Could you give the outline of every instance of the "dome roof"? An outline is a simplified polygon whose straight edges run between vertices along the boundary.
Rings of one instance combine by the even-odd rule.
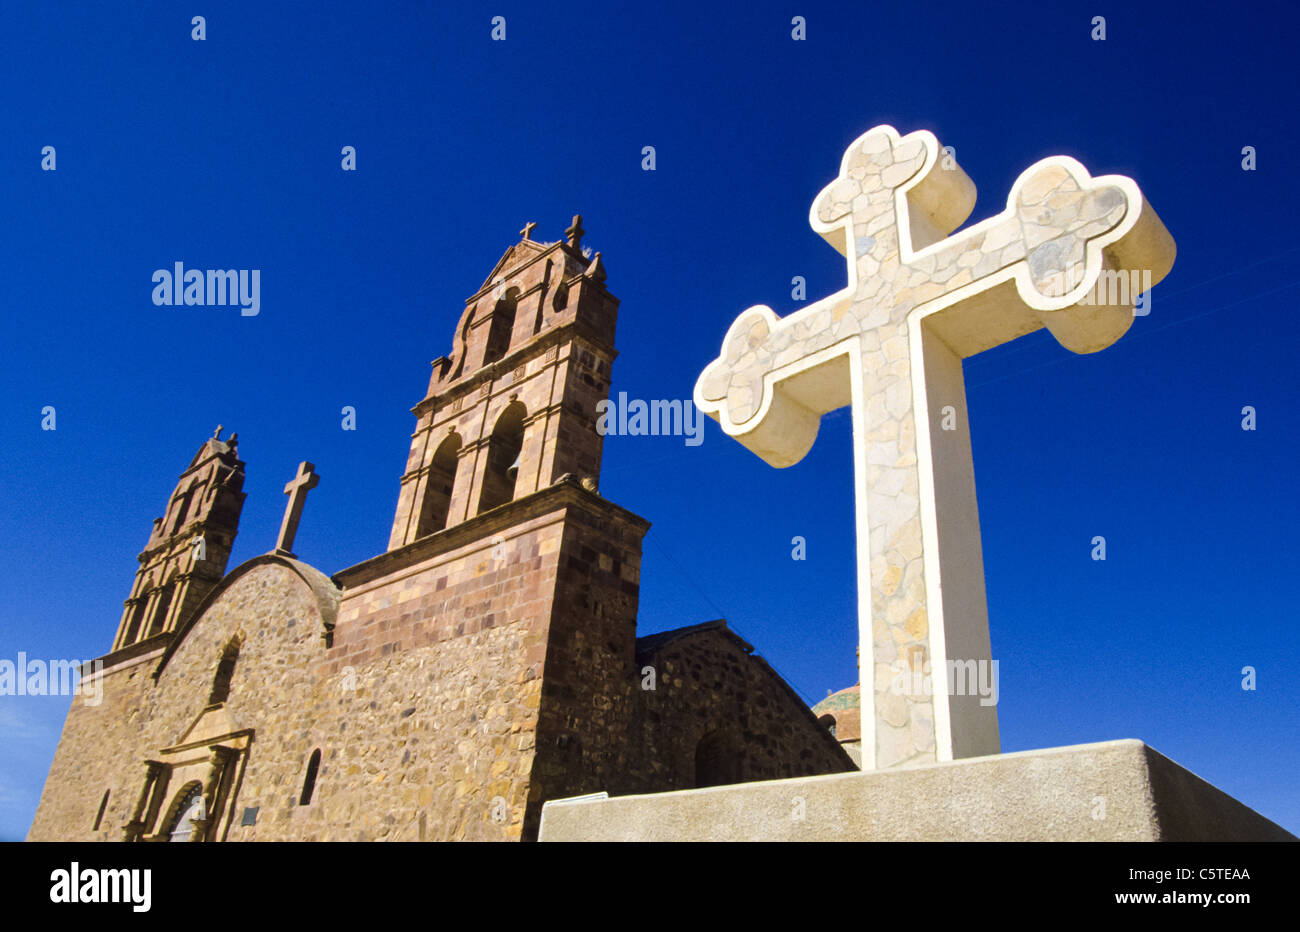
[[[840,742],[860,740],[861,736],[860,703],[860,684],[856,684],[829,695],[813,707],[812,711],[819,719],[826,714],[832,716],[836,722],[835,736]]]

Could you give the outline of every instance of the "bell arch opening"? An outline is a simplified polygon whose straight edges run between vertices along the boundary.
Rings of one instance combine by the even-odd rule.
[[[513,500],[520,462],[523,441],[525,408],[522,403],[515,401],[506,407],[495,424],[488,444],[487,459],[478,513],[482,513]]]

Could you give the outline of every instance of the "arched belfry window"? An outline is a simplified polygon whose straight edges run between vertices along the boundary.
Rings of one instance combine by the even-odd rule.
[[[487,458],[478,512],[481,513],[513,500],[521,455],[523,440],[525,408],[522,403],[515,401],[506,407],[498,419],[489,439]]]
[[[162,632],[171,606],[175,588],[174,578],[166,584],[160,591],[148,632],[149,637]]]
[[[212,687],[208,701],[208,705],[212,705],[226,702],[229,696],[233,674],[239,654],[240,647],[238,640],[231,640],[224,649],[213,681]]]
[[[484,360],[485,366],[504,357],[509,349],[516,318],[518,289],[512,288],[497,302],[492,310]]]
[[[299,806],[305,806],[311,803],[321,760],[321,750],[318,748],[313,751],[307,765],[303,786],[299,801]]]
[[[819,724],[827,729],[832,737],[836,736],[837,723],[835,717],[829,714],[823,714],[818,719]]]
[[[178,501],[174,515],[171,533],[176,533],[183,525],[190,507],[194,492],[193,486],[190,486]]]
[[[148,605],[149,598],[147,586],[141,588],[142,594],[138,596],[132,609],[131,615],[127,630],[122,643],[124,647],[136,642],[139,636],[145,613]]]
[[[461,438],[453,432],[437,448],[429,468],[416,536],[422,537],[443,529],[447,526],[448,515],[458,462],[458,456],[461,445]]]

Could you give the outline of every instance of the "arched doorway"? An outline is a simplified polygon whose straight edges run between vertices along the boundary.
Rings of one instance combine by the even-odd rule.
[[[201,820],[205,818],[204,809],[204,801],[200,784],[196,782],[192,782],[182,789],[173,806],[173,814],[166,828],[167,841],[172,842],[187,842],[195,840],[195,834],[200,828],[193,823],[196,819]]]
[[[730,784],[741,782],[741,757],[737,744],[723,731],[715,730],[702,737],[697,746],[695,756],[695,786],[699,788]]]

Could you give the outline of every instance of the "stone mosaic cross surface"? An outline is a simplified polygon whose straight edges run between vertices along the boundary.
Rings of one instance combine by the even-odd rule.
[[[878,126],[858,138],[844,153],[838,177],[815,198],[810,213],[810,225],[847,259],[848,287],[781,319],[763,304],[742,312],[726,332],[720,356],[703,371],[695,387],[695,403],[736,439],[775,467],[798,463],[815,442],[821,415],[849,404],[852,413],[857,550],[863,769],[999,753],[996,706],[977,685],[991,659],[978,517],[961,360],[1044,327],[1064,346],[1078,354],[1103,350],[1127,332],[1138,290],[1101,285],[1159,282],[1173,265],[1175,243],[1132,179],[1118,175],[1094,177],[1074,158],[1055,156],[1037,162],[1017,177],[1001,213],[954,235],[975,206],[975,186],[928,130],[901,135],[891,126]]]
[[[285,487],[284,492],[289,498],[274,552],[292,557],[292,548],[304,506],[307,493],[319,484],[319,475],[314,473],[314,465],[304,461],[298,467],[297,475]]]

